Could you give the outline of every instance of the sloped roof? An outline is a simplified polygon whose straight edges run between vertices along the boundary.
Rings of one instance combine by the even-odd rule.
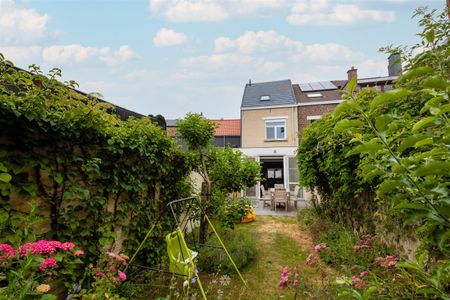
[[[341,100],[342,96],[342,92],[341,94],[337,89],[333,90],[326,90],[310,91],[306,92],[302,91],[299,85],[297,84],[293,84],[293,89],[296,97],[297,103],[304,103],[322,101],[330,101]],[[322,95],[320,96],[322,97],[308,97],[308,94],[313,94],[313,93]]]
[[[296,104],[296,102],[292,86],[291,80],[282,80],[280,81],[276,81],[256,83],[250,83],[246,84],[241,105],[241,108],[261,107],[274,106],[288,105],[292,105]],[[269,96],[270,100],[261,100],[261,96]]]
[[[213,120],[218,126],[215,131],[215,136],[240,136],[240,120],[238,119],[234,119],[230,120]]]

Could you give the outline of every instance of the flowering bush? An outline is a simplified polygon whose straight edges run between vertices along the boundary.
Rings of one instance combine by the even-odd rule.
[[[306,292],[300,278],[300,266],[296,265],[294,269],[293,267],[292,273],[288,267],[283,268],[283,269],[280,274],[279,287],[281,289],[285,289],[289,288],[294,290],[294,299],[297,299],[297,296],[300,290],[301,291]]]
[[[31,294],[39,294],[48,293],[52,288],[51,283],[57,273],[61,272],[66,274],[72,272],[76,264],[81,264],[82,262],[78,257],[84,254],[84,250],[80,249],[75,249],[76,245],[71,242],[67,242],[40,240],[39,241],[26,243],[16,248],[9,244],[0,244],[0,263],[1,273],[6,274],[7,285],[4,289],[0,290],[0,297],[8,299],[22,299]],[[44,281],[48,283],[41,283],[38,281]]]
[[[119,295],[118,287],[122,284],[121,283],[127,280],[127,275],[121,269],[127,265],[128,256],[111,252],[108,252],[97,264],[96,266],[90,265],[87,272],[95,279],[89,288],[82,289],[79,283],[73,286],[67,299],[77,299],[81,297],[88,299],[122,299]]]

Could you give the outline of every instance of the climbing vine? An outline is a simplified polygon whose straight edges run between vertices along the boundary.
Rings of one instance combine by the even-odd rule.
[[[34,65],[27,71],[17,69],[0,54],[0,229],[0,241],[16,244],[30,236],[19,234],[21,223],[32,208],[29,203],[35,203],[35,211],[44,220],[32,229],[35,237],[72,241],[88,252],[86,263],[95,262],[102,252],[121,249],[124,253],[131,253],[143,238],[147,230],[159,215],[166,213],[165,202],[190,194],[190,185],[187,179],[188,169],[185,165],[185,156],[171,138],[167,137],[164,131],[147,117],[122,120],[113,113],[114,107],[93,97],[76,91],[77,84],[72,81],[62,83],[58,80],[61,75],[60,69],[52,69],[45,76],[40,68]],[[163,249],[163,243],[156,237],[140,254],[139,260],[149,263],[157,261]],[[170,219],[162,217],[158,228],[160,232],[172,226]]]

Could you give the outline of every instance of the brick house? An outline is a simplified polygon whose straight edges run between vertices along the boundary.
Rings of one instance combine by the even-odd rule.
[[[241,106],[241,151],[255,160],[261,163],[263,180],[253,187],[243,192],[247,197],[261,198],[260,187],[271,188],[276,184],[282,184],[292,192],[298,183],[298,170],[295,152],[301,140],[301,134],[304,128],[319,118],[324,114],[333,111],[339,103],[343,102],[341,90],[345,90],[349,81],[353,78],[357,77],[357,89],[370,88],[375,88],[381,91],[387,91],[391,89],[393,83],[401,72],[401,66],[398,55],[392,55],[389,59],[388,76],[384,76],[368,78],[358,78],[357,70],[353,67],[347,71],[347,79],[339,80],[293,84],[289,80],[255,83],[248,82],[245,86]]]

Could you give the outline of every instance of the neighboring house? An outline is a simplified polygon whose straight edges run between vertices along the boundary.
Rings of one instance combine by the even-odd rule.
[[[401,63],[399,59],[399,55],[395,54],[389,57],[388,72],[388,76],[375,77],[369,78],[358,78],[357,70],[353,67],[347,71],[347,80],[336,80],[325,82],[318,82],[299,84],[294,84],[293,87],[298,105],[298,127],[299,137],[301,140],[301,135],[304,128],[315,120],[319,119],[324,113],[333,111],[339,103],[343,102],[342,97],[342,93],[338,90],[346,90],[348,82],[355,77],[357,78],[357,89],[370,88],[374,88],[382,92],[391,90],[393,82],[398,78],[402,71]]]
[[[263,180],[254,187],[246,190],[246,197],[260,197],[260,189],[261,183],[266,188],[273,188],[275,184],[283,184],[293,191],[298,181],[297,166],[295,154],[298,144],[298,124],[297,103],[290,79],[280,81],[246,84],[241,105],[241,151],[261,163]]]
[[[239,148],[241,145],[240,119],[232,119],[226,120],[222,119],[220,120],[210,120],[217,124],[217,127],[215,131],[213,144],[214,146],[223,148],[227,146],[234,148]],[[166,129],[168,136],[176,137],[178,133],[178,127],[176,123],[179,120],[166,120],[167,127]]]
[[[228,146],[234,148],[238,148],[241,146],[241,142],[240,119],[232,119],[226,120],[220,119],[222,120],[211,120],[218,125],[215,131],[213,144],[214,146],[224,148]]]
[[[345,90],[349,81],[353,78],[357,79],[358,89],[367,88],[375,88],[381,91],[391,90],[393,81],[397,79],[401,71],[401,65],[397,55],[392,55],[389,59],[389,76],[369,78],[358,78],[357,71],[354,67],[347,71],[347,78],[343,80],[337,80],[296,84],[292,84],[290,80],[255,83],[248,82],[245,87],[241,105],[241,151],[255,160],[260,162],[262,167],[262,181],[255,186],[245,191],[247,197],[261,197],[260,187],[273,188],[275,184],[282,184],[292,192],[299,181],[297,164],[295,152],[300,142],[301,133],[306,126],[318,119],[325,113],[332,112],[339,103],[343,102],[341,90]]]

